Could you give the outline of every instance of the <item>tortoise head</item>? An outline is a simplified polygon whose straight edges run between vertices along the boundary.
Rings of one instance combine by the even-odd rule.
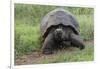
[[[66,36],[65,32],[63,28],[57,28],[56,30],[55,28],[54,35],[55,40],[59,41],[63,41],[65,36]]]
[[[54,38],[59,41],[69,41],[70,39],[70,35],[72,31],[71,28],[67,27],[68,28],[61,27],[56,29],[55,28],[54,34]]]

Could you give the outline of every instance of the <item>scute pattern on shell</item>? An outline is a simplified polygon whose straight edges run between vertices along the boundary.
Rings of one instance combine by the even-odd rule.
[[[50,28],[58,25],[61,24],[65,26],[69,26],[72,27],[76,34],[79,34],[79,25],[75,17],[69,12],[61,8],[57,8],[59,9],[56,9],[50,12],[45,16],[44,17],[42,21],[41,22],[40,28],[42,36],[45,38],[46,37],[48,32],[50,32],[47,30],[52,29]]]

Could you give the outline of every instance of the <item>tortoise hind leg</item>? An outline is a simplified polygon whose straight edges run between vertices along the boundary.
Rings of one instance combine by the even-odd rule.
[[[82,39],[78,36],[80,35],[77,35],[73,33],[72,32],[70,39],[71,37],[71,42],[73,46],[80,48],[80,50],[84,49],[85,47],[85,46]]]
[[[49,33],[45,40],[43,44],[43,46],[42,51],[43,49],[42,53],[45,54],[52,54],[53,52],[53,47],[54,45],[53,36],[51,32],[50,35]]]

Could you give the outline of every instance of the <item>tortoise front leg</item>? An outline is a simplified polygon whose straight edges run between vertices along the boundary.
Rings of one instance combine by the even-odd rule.
[[[54,41],[53,40],[53,34],[52,33],[48,34],[48,35],[45,40],[43,44],[43,46],[42,51],[43,49],[42,53],[45,54],[52,54],[53,52]]]
[[[85,47],[85,46],[82,39],[79,37],[80,36],[73,33],[70,35],[72,45],[76,47],[80,48],[80,50],[84,49]]]

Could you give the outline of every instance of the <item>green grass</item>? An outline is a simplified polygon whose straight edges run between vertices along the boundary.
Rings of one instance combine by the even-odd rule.
[[[93,21],[94,23],[93,19],[93,15],[77,15],[77,17],[80,27],[80,33],[81,37],[85,40],[90,40],[94,39],[94,26]]]
[[[35,27],[25,25],[21,25],[15,28],[15,50],[16,56],[20,56],[21,55],[29,53],[27,52],[32,52],[37,50],[40,49],[40,44],[39,46],[40,42],[39,37],[40,36],[39,31],[39,26],[35,26]],[[38,30],[38,31],[37,32],[37,30]]]
[[[36,51],[41,49],[41,45],[40,30],[40,24],[41,20],[43,17],[45,15],[50,11],[58,7],[56,6],[57,7],[51,6],[47,6],[33,5],[17,4],[15,4],[15,58],[18,58],[22,56],[23,55]],[[81,37],[85,40],[93,40],[94,34],[93,16],[93,9],[91,8],[80,8],[76,7],[78,8],[70,7],[62,7],[69,11],[75,15],[79,23],[80,27],[80,33]],[[80,55],[76,54],[75,57],[87,57],[84,60],[86,59],[86,60],[88,59],[92,59],[92,57],[90,58],[90,56],[88,55],[83,55],[87,53],[83,51],[82,51],[80,52],[76,52],[78,51],[71,53],[67,54],[69,53],[64,53],[64,55],[63,55],[59,53],[60,54],[57,58],[56,56],[55,62],[63,61],[67,60],[65,61],[70,60],[68,61],[78,60],[83,60],[83,59],[84,58],[78,59],[70,59],[70,58],[74,58],[74,57],[73,55],[73,57],[69,56],[72,54],[77,53],[81,54]],[[48,62],[46,59],[44,62],[43,60],[43,63]],[[91,54],[92,50],[90,49],[88,49],[90,52]],[[79,53],[81,53],[83,52],[83,54],[82,54]],[[65,58],[68,57],[67,59]],[[64,56],[65,55],[67,56]],[[62,59],[64,60],[61,60]]]
[[[39,54],[38,52],[33,52],[29,54],[24,55],[18,59],[16,59],[15,64],[16,65],[20,65],[35,64],[41,64],[56,63],[61,63],[76,62],[91,61],[95,60],[94,59],[94,44],[93,40],[91,41],[86,41],[85,44],[85,49],[84,50],[80,50],[77,48],[71,48],[59,50],[54,52],[54,54],[48,55]]]

